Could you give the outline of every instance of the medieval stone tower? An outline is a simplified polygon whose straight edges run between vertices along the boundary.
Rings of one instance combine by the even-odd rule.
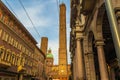
[[[59,70],[60,80],[67,80],[67,76],[68,74],[67,69],[68,71],[67,67],[68,63],[67,62],[67,47],[66,42],[67,44],[66,39],[66,7],[64,3],[63,2],[60,6],[60,12],[59,19],[60,17],[59,22],[60,20],[59,25],[60,23],[59,28]]]

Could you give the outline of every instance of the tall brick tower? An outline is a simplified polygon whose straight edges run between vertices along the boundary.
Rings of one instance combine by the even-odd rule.
[[[45,55],[46,55],[48,46],[48,38],[46,37],[42,37],[41,41],[41,45],[40,48]]]
[[[67,62],[67,46],[66,42],[67,44],[66,39],[66,7],[64,3],[60,4],[60,9],[59,22],[60,26],[59,24],[59,70],[60,80],[67,80],[67,76],[68,74],[67,69],[68,71],[67,67],[68,63]]]

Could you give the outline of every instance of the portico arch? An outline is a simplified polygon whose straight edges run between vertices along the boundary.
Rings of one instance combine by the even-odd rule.
[[[102,4],[100,8],[98,10],[97,18],[96,23],[96,27],[97,37],[96,42],[100,42],[95,45],[101,45],[100,41],[101,42],[102,40],[103,44],[102,43],[103,47],[103,50],[105,58],[106,64],[104,65],[107,65],[107,70],[109,73],[110,80],[116,80],[115,77],[117,76],[116,72],[117,70],[115,69],[118,69],[117,63],[117,59],[114,45],[112,36],[110,28],[110,24],[109,23],[107,14],[105,8],[105,4]]]

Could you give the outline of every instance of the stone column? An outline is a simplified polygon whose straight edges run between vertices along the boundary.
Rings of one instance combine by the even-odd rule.
[[[23,74],[20,73],[19,76],[19,80],[23,80]]]
[[[84,65],[83,58],[85,57],[83,57],[82,44],[81,46],[82,42],[82,39],[78,38],[76,40],[76,52],[77,66],[77,73],[78,75],[76,80],[78,79],[79,80],[84,80],[85,76],[84,78],[85,75],[84,70]]]
[[[110,67],[110,74],[111,80],[115,80],[115,75],[114,68]]]
[[[90,69],[90,64],[89,66],[90,62],[89,64],[88,54],[86,52],[84,58],[85,66],[86,74],[86,78],[87,80],[91,80]]]
[[[96,80],[95,68],[94,63],[94,55],[91,51],[91,53],[88,53],[88,57],[90,70],[91,80]]]
[[[94,63],[94,56],[93,52],[89,52],[91,53],[86,53],[85,56],[85,62],[86,66],[85,64],[86,70],[86,72],[87,80],[96,80],[95,68]]]
[[[73,61],[73,76],[74,80],[76,80],[76,65],[75,56],[74,54]]]
[[[100,71],[101,80],[109,80],[107,68],[105,57],[104,52],[103,46],[104,44],[103,40],[99,41],[96,41],[96,44],[98,56],[99,65]]]

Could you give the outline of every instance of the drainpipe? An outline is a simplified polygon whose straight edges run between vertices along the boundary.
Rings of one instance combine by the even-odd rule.
[[[115,48],[116,52],[116,53],[118,60],[119,68],[120,66],[120,33],[119,26],[118,26],[116,17],[114,9],[113,9],[111,0],[103,0],[105,1],[105,5],[108,17],[110,25],[112,35]]]

